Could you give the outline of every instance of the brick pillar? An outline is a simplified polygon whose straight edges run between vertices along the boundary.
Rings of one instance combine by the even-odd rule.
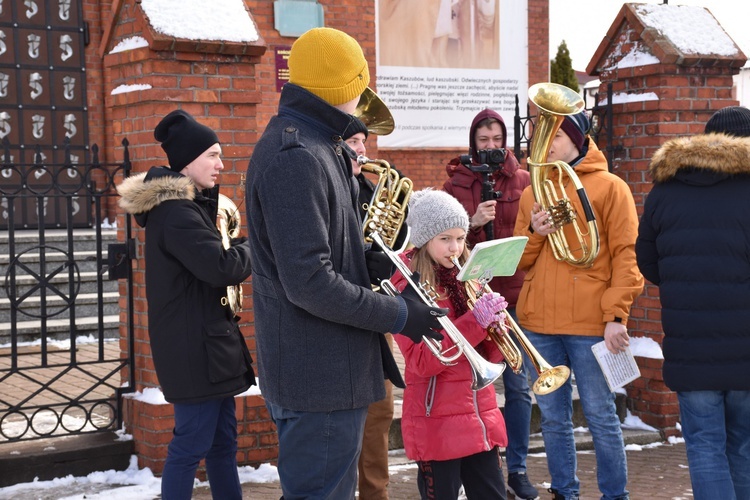
[[[706,121],[718,109],[738,103],[732,98],[733,77],[746,60],[740,51],[733,57],[704,54],[684,54],[678,46],[659,31],[648,26],[648,16],[640,17],[636,4],[624,4],[587,69],[589,74],[598,74],[601,80],[600,95],[605,97],[608,83],[613,83],[613,145],[622,147],[611,166],[614,172],[625,180],[632,189],[639,216],[652,183],[647,171],[651,158],[661,145],[675,137],[703,133]],[[659,429],[665,437],[678,434],[679,409],[676,396],[664,385],[661,359],[637,357],[642,376],[627,387],[629,409],[646,423]],[[628,326],[632,336],[650,338],[660,345],[664,336],[661,323],[661,309],[658,287],[647,282],[643,294],[637,298],[632,308]],[[623,58],[635,55],[643,61],[640,65],[621,64]],[[677,8],[665,5],[659,8]]]
[[[104,80],[108,131],[116,157],[121,158],[121,140],[127,138],[135,172],[145,171],[152,166],[167,164],[166,155],[153,137],[153,130],[162,117],[174,109],[183,109],[217,132],[222,146],[225,169],[220,178],[221,192],[235,201],[244,220],[244,175],[253,146],[261,133],[256,120],[260,94],[256,86],[256,67],[266,49],[263,40],[252,43],[174,39],[152,30],[138,2],[125,0],[113,2],[112,16],[100,48],[105,70]],[[155,474],[162,471],[173,426],[172,406],[147,403],[127,396],[124,401],[124,418],[127,432],[133,435],[140,466],[148,466]],[[260,396],[237,397],[237,413],[240,437],[239,463],[255,465],[274,460],[278,454],[275,430]],[[134,222],[137,252],[133,264],[135,352],[135,390],[158,386],[149,344],[143,255],[144,233]],[[251,351],[255,357],[254,327],[250,283],[245,283],[241,328]],[[116,53],[109,52],[120,40],[139,35],[147,40],[149,46]],[[113,89],[123,86],[144,85],[143,89],[112,94]],[[127,331],[123,322],[121,329],[122,355],[127,355]],[[121,318],[125,321],[125,303],[123,299]],[[123,217],[120,213],[118,227],[124,228]]]

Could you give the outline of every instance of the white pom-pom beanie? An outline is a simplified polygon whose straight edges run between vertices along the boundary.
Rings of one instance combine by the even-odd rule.
[[[443,191],[439,191],[429,188],[412,193],[408,207],[407,223],[410,229],[410,242],[416,247],[420,248],[437,235],[449,229],[458,227],[468,232],[469,226],[469,216],[459,201],[449,194]]]

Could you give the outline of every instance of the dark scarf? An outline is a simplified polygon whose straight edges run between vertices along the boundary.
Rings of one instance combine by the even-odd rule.
[[[457,279],[458,267],[448,268],[436,263],[433,268],[435,272],[437,283],[436,285],[444,289],[455,313],[455,317],[458,318],[468,311],[467,296],[464,283]]]

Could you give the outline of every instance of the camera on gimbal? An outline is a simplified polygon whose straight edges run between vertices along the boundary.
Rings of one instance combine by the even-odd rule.
[[[462,155],[459,158],[460,163],[473,172],[482,173],[484,179],[482,193],[482,202],[491,199],[496,199],[502,196],[502,192],[492,190],[492,182],[490,182],[490,177],[496,170],[502,170],[506,158],[507,150],[500,148],[495,149],[485,149],[477,151],[477,156],[479,161],[479,165],[473,164],[472,154]]]
[[[465,155],[461,155],[459,159],[462,164],[474,172],[487,172],[492,173],[498,170],[502,169],[504,163],[508,152],[502,148],[498,148],[494,149],[485,149],[476,151],[479,165],[473,165],[472,154]]]
[[[481,201],[495,200],[502,197],[502,192],[493,189],[493,182],[491,179],[493,173],[498,170],[502,170],[506,157],[507,153],[506,149],[499,148],[495,149],[485,149],[476,151],[479,165],[474,165],[472,155],[460,155],[459,162],[473,172],[482,174],[482,179]],[[493,221],[490,221],[483,227],[488,241],[494,239]]]

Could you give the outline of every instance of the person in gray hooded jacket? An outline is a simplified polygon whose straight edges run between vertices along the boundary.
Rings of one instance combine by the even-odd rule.
[[[251,357],[232,311],[225,305],[227,288],[245,280],[251,272],[250,250],[245,238],[232,240],[230,248],[225,249],[216,226],[218,189],[216,181],[223,166],[220,156],[221,148],[216,134],[183,111],[177,110],[168,114],[155,129],[155,137],[168,155],[170,167],[152,167],[149,171],[128,178],[118,186],[121,207],[132,214],[145,231],[146,288],[150,344],[156,373],[166,400],[174,405],[175,426],[162,477],[162,497],[166,499],[187,499],[191,497],[196,470],[204,457],[213,498],[242,499],[242,492],[237,469],[237,426],[234,396],[247,390],[255,381]]]

